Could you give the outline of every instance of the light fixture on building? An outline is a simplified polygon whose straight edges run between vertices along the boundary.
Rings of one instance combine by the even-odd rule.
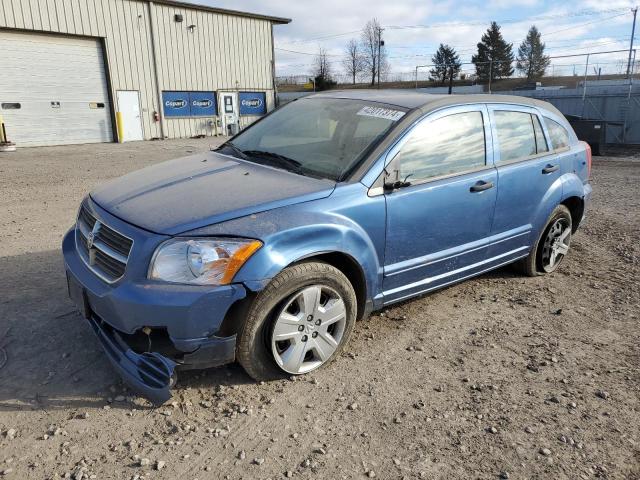
[[[195,31],[196,27],[196,25],[194,24],[192,24],[187,27],[192,34]]]

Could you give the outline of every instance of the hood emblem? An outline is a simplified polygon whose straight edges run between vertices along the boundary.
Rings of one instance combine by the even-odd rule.
[[[89,257],[89,264],[94,266],[95,262],[95,255],[96,249],[94,245],[98,234],[102,224],[98,221],[96,221],[92,229],[89,233],[86,238]]]

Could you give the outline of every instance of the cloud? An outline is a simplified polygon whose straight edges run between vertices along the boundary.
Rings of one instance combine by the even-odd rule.
[[[515,52],[532,23],[539,28],[550,53],[576,51],[587,53],[590,49],[618,49],[630,34],[631,15],[617,9],[630,8],[635,0],[609,0],[604,6],[600,0],[573,0],[560,4],[552,0],[471,0],[463,2],[454,0],[397,0],[384,2],[367,0],[326,0],[313,4],[298,0],[273,0],[266,2],[255,0],[190,0],[220,7],[292,18],[292,24],[275,27],[277,74],[295,74],[306,75],[311,72],[315,54],[321,47],[325,48],[335,69],[340,71],[340,61],[346,44],[350,38],[359,38],[359,32],[368,19],[375,17],[386,27],[384,36],[392,72],[411,72],[417,64],[430,63],[430,58],[441,42],[455,47],[463,61],[469,61],[477,43],[492,19],[503,20],[502,31],[507,41],[513,43]],[[585,15],[584,10],[607,10],[599,15]],[[426,25],[430,28],[393,28],[393,27]],[[286,52],[280,49],[292,50],[299,53]]]

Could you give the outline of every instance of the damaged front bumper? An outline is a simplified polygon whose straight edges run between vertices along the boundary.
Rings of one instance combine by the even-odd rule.
[[[93,330],[103,347],[112,365],[131,389],[149,400],[154,404],[159,405],[167,401],[171,396],[170,390],[176,379],[174,370],[176,366],[175,362],[155,352],[136,353],[124,342],[119,334],[95,316],[91,315],[88,320]]]
[[[165,403],[171,396],[170,389],[175,382],[177,370],[196,369],[215,367],[235,361],[235,349],[236,337],[232,329],[223,334],[223,322],[232,305],[246,297],[246,291],[242,285],[231,285],[211,288],[161,284],[149,282],[144,278],[134,279],[126,276],[115,284],[107,284],[97,277],[77,255],[72,231],[63,239],[63,250],[69,295],[91,327],[102,345],[111,363],[132,390],[157,404]]]

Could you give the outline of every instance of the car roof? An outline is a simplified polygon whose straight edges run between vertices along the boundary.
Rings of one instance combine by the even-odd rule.
[[[335,90],[313,94],[306,98],[326,98],[347,99],[378,102],[410,109],[420,109],[425,112],[447,106],[454,105],[480,103],[500,103],[522,105],[540,108],[562,115],[552,104],[535,99],[526,97],[508,95],[476,94],[429,94],[412,90],[394,89],[351,89],[349,90]]]

